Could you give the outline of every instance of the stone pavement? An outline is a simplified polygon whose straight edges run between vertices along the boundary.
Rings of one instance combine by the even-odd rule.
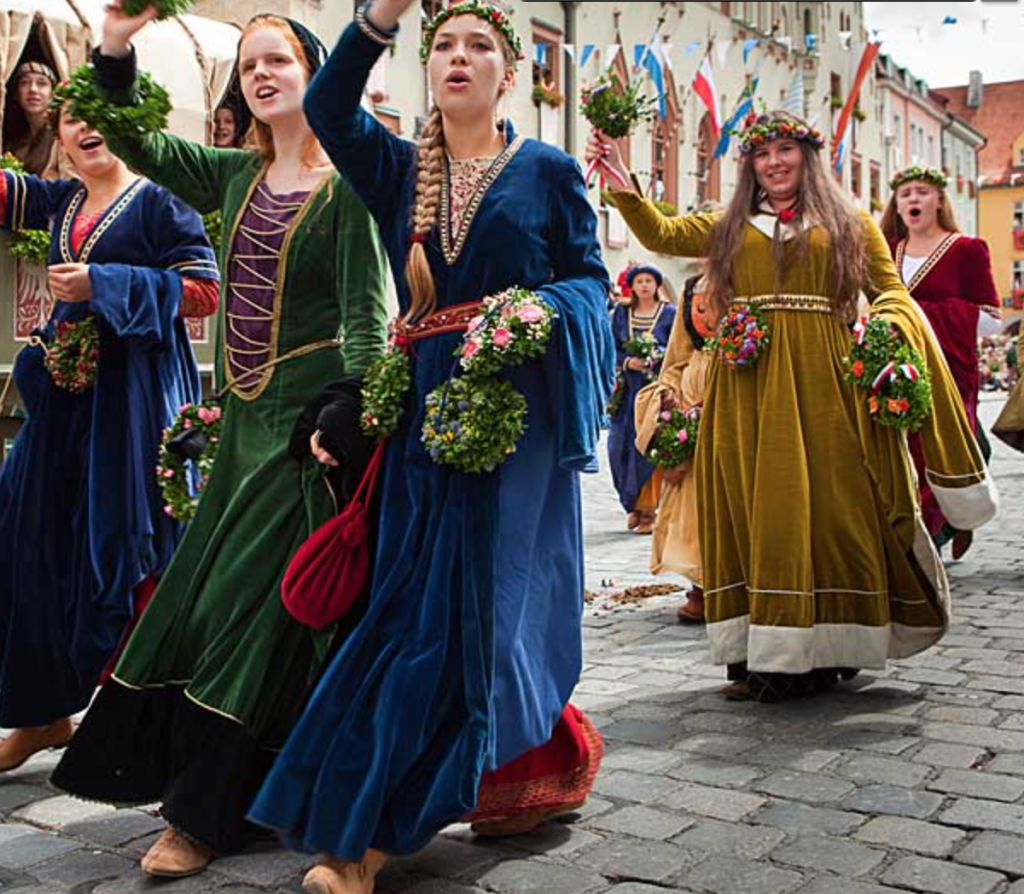
[[[866,674],[833,697],[776,706],[729,703],[718,694],[724,672],[709,665],[704,635],[673,623],[679,594],[608,609],[608,594],[632,584],[646,583],[647,539],[628,534],[605,475],[585,480],[589,588],[600,593],[585,615],[587,667],[575,700],[600,725],[609,749],[593,798],[572,821],[550,824],[536,835],[492,843],[475,840],[464,826],[447,830],[421,855],[390,864],[377,887],[380,894],[658,894],[667,890],[727,894],[889,894],[906,890],[939,894],[1024,894],[1024,554],[1018,546],[1024,533],[1024,458],[995,443],[994,466],[1004,510],[963,563],[948,566],[955,589],[956,626],[938,647],[880,673]],[[169,894],[297,892],[309,858],[272,849],[219,860],[203,877],[162,884],[144,880],[134,864],[163,825],[153,811],[117,810],[64,798],[45,786],[54,755],[44,755],[0,781],[0,891],[22,894],[122,894],[159,888]],[[984,403],[983,418],[990,423],[1001,404],[998,398]]]

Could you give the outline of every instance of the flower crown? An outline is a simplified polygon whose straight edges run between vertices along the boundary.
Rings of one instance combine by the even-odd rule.
[[[741,153],[746,155],[770,141],[781,139],[789,139],[808,143],[818,150],[824,147],[825,140],[820,131],[808,125],[782,120],[771,120],[766,123],[752,123],[743,130],[735,134],[739,139]]]
[[[895,190],[905,183],[919,180],[935,186],[941,190],[945,189],[948,183],[948,179],[942,170],[934,168],[925,168],[916,165],[897,172],[890,182],[890,189]]]
[[[517,60],[524,60],[522,43],[509,18],[502,10],[481,0],[465,0],[465,2],[456,3],[442,10],[424,26],[420,51],[421,61],[425,64],[428,59],[435,35],[440,26],[453,17],[464,15],[473,15],[492,25],[507,42]]]

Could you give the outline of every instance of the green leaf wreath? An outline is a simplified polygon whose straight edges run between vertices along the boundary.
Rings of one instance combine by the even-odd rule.
[[[81,393],[93,387],[97,373],[99,357],[99,335],[95,316],[90,314],[78,321],[61,321],[56,324],[52,341],[46,348],[44,364],[56,386],[75,394]]]
[[[101,132],[107,140],[137,141],[150,134],[167,130],[168,116],[172,107],[168,93],[147,72],[140,72],[133,93],[133,103],[123,106],[114,102],[100,90],[94,78],[93,65],[87,64],[78,67],[66,83],[55,88],[53,102],[56,107],[68,106],[69,114],[74,118]]]
[[[930,378],[920,354],[893,333],[888,322],[882,318],[864,316],[854,327],[850,353],[844,360],[846,381],[851,382],[868,392],[867,405],[872,419],[885,426],[913,432],[919,430],[930,415],[932,408],[932,394]]]
[[[12,256],[31,264],[45,266],[48,261],[51,242],[51,236],[48,231],[35,229],[11,230],[9,241],[9,250]],[[25,175],[24,163],[11,153],[4,153],[0,158],[0,170],[7,170],[14,174]]]
[[[157,480],[165,503],[164,511],[168,516],[183,522],[190,520],[195,514],[201,494],[212,470],[219,444],[222,422],[222,410],[217,404],[207,402],[202,404],[187,404],[183,406],[171,426],[164,431],[156,469]],[[201,450],[197,459],[188,459],[182,452],[171,449],[169,444],[186,432],[196,432],[200,438]],[[193,489],[191,482],[193,468],[198,472],[198,481]]]
[[[158,11],[157,19],[160,20],[179,15],[188,11],[192,4],[193,0],[122,0],[122,11],[127,16],[132,17],[142,14],[151,5],[156,7]]]
[[[362,390],[363,412],[361,419],[362,429],[368,437],[382,439],[391,436],[398,427],[405,404],[406,393],[410,390],[412,380],[410,358],[400,349],[392,344],[386,353],[376,359],[366,371]]]
[[[450,379],[432,391],[426,398],[426,410],[422,432],[422,441],[433,461],[469,473],[491,472],[515,451],[515,446],[525,430],[527,401],[510,383],[493,378],[465,376]]]
[[[648,447],[646,458],[650,463],[660,468],[675,468],[694,455],[697,445],[701,412],[701,407],[694,407],[688,410],[675,409],[662,411],[659,426]]]
[[[604,75],[595,83],[581,91],[581,112],[588,122],[609,137],[619,139],[629,136],[640,123],[653,120],[657,114],[657,102],[654,98],[641,94],[642,83],[640,79],[630,80],[623,89],[609,75]]]

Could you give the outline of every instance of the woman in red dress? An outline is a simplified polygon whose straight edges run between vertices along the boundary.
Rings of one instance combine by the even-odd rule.
[[[977,419],[979,385],[978,336],[979,315],[984,312],[999,319],[999,296],[994,282],[988,246],[983,240],[960,234],[946,191],[946,176],[939,170],[914,166],[898,173],[890,183],[892,194],[881,223],[898,270],[912,297],[920,304],[933,329],[957,385],[968,416],[986,459],[990,449]],[[943,516],[934,497],[933,488],[942,486],[926,469],[918,441],[912,435],[910,444],[921,487],[922,512],[928,529],[939,548],[952,539],[953,559],[959,559],[971,545],[972,532],[953,529]]]

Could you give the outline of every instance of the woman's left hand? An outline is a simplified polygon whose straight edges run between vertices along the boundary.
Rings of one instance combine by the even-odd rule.
[[[644,360],[639,357],[632,357],[627,359],[625,365],[627,369],[640,372],[644,369]]]
[[[49,287],[54,297],[59,300],[70,303],[81,303],[91,300],[92,294],[89,273],[89,265],[80,263],[50,265],[48,269],[48,279]]]

